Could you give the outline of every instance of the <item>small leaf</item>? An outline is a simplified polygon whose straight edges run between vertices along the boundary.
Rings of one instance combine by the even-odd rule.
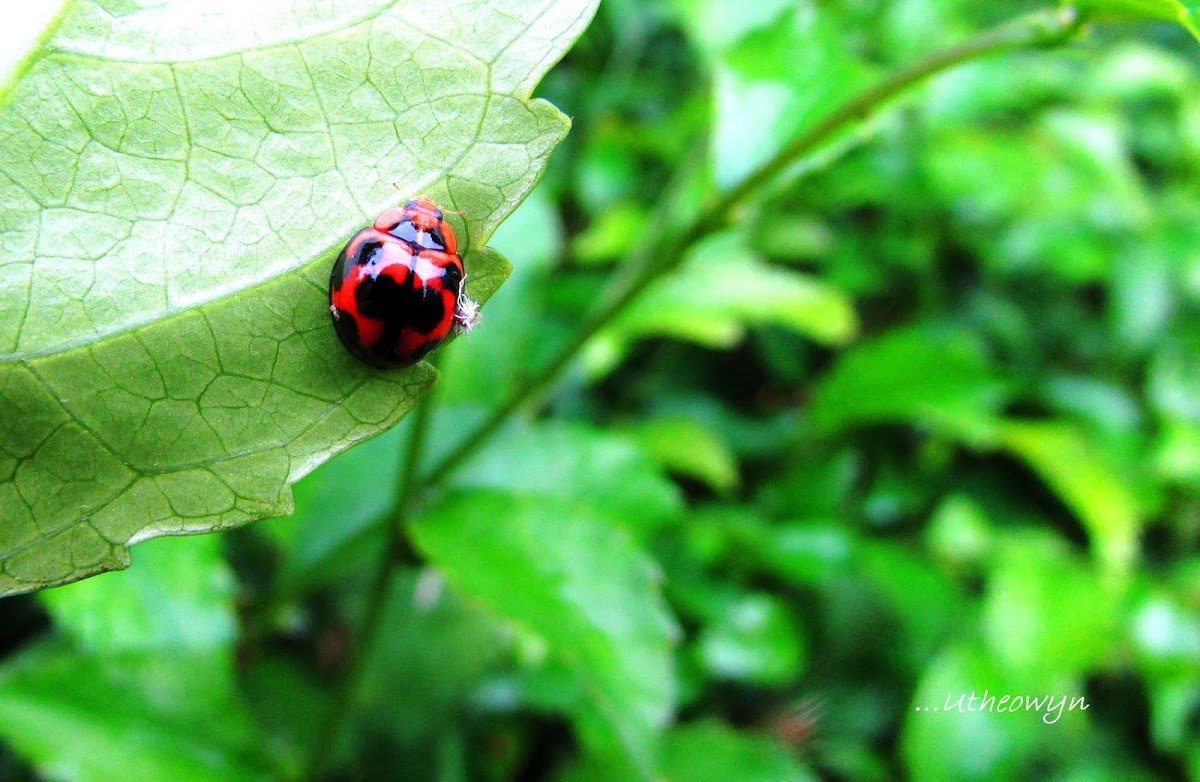
[[[698,653],[703,665],[714,678],[761,685],[785,685],[794,680],[804,664],[805,650],[802,633],[784,603],[768,594],[751,594],[741,596],[727,604],[716,622],[703,630],[699,638]]]
[[[491,488],[552,497],[576,506],[585,506],[598,510],[641,537],[679,514],[682,502],[678,489],[660,473],[655,464],[628,439],[580,425],[550,424],[514,431],[473,455],[449,478],[448,485],[460,487]]]
[[[1095,556],[1107,572],[1118,575],[1127,574],[1137,553],[1137,537],[1141,527],[1140,512],[1133,493],[1119,473],[1107,462],[1081,430],[1069,423],[1061,421],[1021,421],[1009,420],[998,427],[998,443],[1029,465],[1080,519],[1090,538]]]
[[[1087,562],[1071,555],[1056,540],[1030,535],[1019,535],[1002,546],[994,559],[983,612],[984,630],[993,658],[1008,669],[1014,678],[1032,687],[1052,687],[1061,681],[1078,678],[1114,658],[1119,640],[1118,608],[1121,594],[1118,585],[1106,583]]]
[[[595,339],[589,349],[593,371],[608,368],[638,339],[654,336],[680,339],[715,348],[730,348],[738,343],[750,326],[776,325],[825,344],[841,344],[855,335],[858,322],[851,302],[841,291],[812,277],[787,268],[768,265],[752,253],[738,233],[726,233],[708,239],[690,250],[689,258],[679,270],[656,283],[618,318],[617,322]]]
[[[1004,384],[992,368],[978,340],[966,333],[925,327],[899,329],[860,344],[843,355],[816,388],[812,408],[813,422],[827,431],[863,423],[910,423],[973,441],[988,438],[994,426],[994,418],[1005,398]]]
[[[629,537],[600,516],[576,504],[544,496],[531,497],[486,490],[457,495],[430,508],[410,530],[417,545],[462,593],[478,598],[488,608],[544,640],[550,653],[567,664],[583,682],[587,708],[576,715],[584,741],[600,754],[619,753],[640,777],[649,779],[658,732],[664,727],[674,701],[671,644],[675,629],[656,586],[651,563]]]
[[[347,356],[330,326],[325,294],[332,257],[351,234],[400,197],[391,182],[464,212],[452,218],[466,252],[470,293],[485,300],[506,277],[508,264],[482,244],[534,185],[569,121],[530,91],[591,19],[597,0],[442,1],[435,19],[383,0],[301,4],[222,4],[177,0],[137,8],[121,0],[79,0],[12,83],[0,86],[0,201],[5,221],[0,253],[0,532],[0,594],[60,583],[128,565],[128,544],[155,536],[226,528],[292,510],[289,485],[338,452],[389,429],[411,408],[435,377],[428,365],[387,373],[373,371]]]
[[[1109,16],[1120,19],[1138,19],[1168,21],[1175,22],[1181,25],[1200,41],[1200,28],[1197,27],[1194,0],[1188,4],[1175,0],[1074,0],[1073,4],[1082,10],[1095,12],[1102,18]]]
[[[706,482],[714,491],[725,493],[736,487],[739,481],[737,462],[729,448],[710,429],[691,419],[663,417],[644,421],[621,428],[624,432],[641,445],[643,449],[667,471]]]
[[[718,186],[732,186],[849,96],[865,81],[865,69],[852,53],[835,21],[836,13],[813,2],[783,5],[772,1],[751,12],[740,3],[723,15],[718,12],[698,19],[702,39],[728,42],[718,51],[714,62],[715,124],[713,139],[714,172]],[[718,20],[722,33],[716,33],[711,22]]]
[[[661,767],[662,776],[671,782],[807,782],[817,778],[800,766],[776,743],[769,738],[736,731],[714,720],[681,727],[671,733],[665,745]]]

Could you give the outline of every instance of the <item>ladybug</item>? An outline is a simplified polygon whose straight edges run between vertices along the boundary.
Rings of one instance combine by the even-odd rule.
[[[457,248],[457,240],[441,209],[432,201],[421,196],[382,213],[372,225],[355,234],[340,253],[332,269],[329,290],[330,309],[336,331],[345,347],[356,357],[373,366],[383,368],[409,366],[434,350],[453,330],[470,331],[479,319],[478,304],[465,295],[465,269]]]

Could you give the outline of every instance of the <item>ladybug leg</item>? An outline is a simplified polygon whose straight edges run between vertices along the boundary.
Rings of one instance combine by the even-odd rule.
[[[454,328],[459,333],[470,333],[481,320],[480,305],[475,301],[466,295],[466,279],[464,275],[461,285],[454,314]]]

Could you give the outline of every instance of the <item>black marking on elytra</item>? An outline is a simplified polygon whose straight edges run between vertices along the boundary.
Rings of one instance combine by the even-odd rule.
[[[402,280],[398,282],[391,274],[382,274],[373,279],[363,279],[354,292],[359,313],[363,316],[384,321],[385,325],[381,343],[394,343],[402,326],[408,326],[421,333],[429,333],[443,321],[446,313],[441,295],[426,295],[431,292],[420,284],[416,275],[410,271],[405,271]]]
[[[446,266],[444,275],[442,278],[442,284],[444,288],[452,293],[456,300],[460,292],[463,278],[463,274],[458,264],[452,263]]]
[[[367,265],[377,260],[378,256],[382,254],[383,246],[383,242],[376,240],[369,240],[360,244],[355,256],[352,260],[355,265]]]
[[[430,249],[445,251],[446,247],[444,236],[438,227],[428,232],[419,231],[411,219],[405,219],[388,231],[392,236],[408,242],[419,249]]]
[[[383,243],[378,240],[369,240],[358,243],[353,254],[348,257],[347,252],[354,246],[359,235],[355,235],[340,252],[333,266],[331,273],[330,284],[332,291],[336,292],[340,290],[346,278],[355,266],[369,263],[382,251]],[[361,234],[372,229],[365,229]]]

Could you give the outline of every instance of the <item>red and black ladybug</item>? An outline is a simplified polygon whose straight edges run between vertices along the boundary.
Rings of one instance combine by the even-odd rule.
[[[410,200],[402,207],[388,209],[347,243],[334,264],[329,283],[330,308],[337,333],[349,352],[365,362],[380,368],[407,366],[416,362],[436,348],[454,328],[468,332],[478,320],[478,305],[465,295],[465,269],[457,250],[457,240],[441,209],[429,199],[421,197]]]

